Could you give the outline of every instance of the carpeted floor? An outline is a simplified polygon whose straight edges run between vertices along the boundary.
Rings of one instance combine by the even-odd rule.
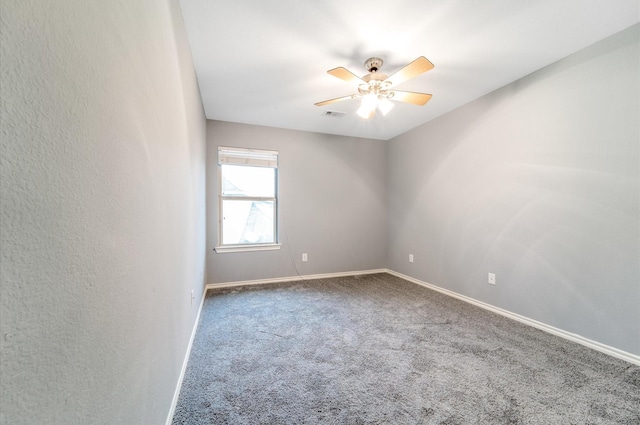
[[[206,298],[176,410],[173,424],[640,424],[640,371],[639,367],[554,336],[387,274],[360,276],[211,290]]]

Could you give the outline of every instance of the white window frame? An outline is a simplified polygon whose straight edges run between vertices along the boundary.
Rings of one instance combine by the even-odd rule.
[[[278,230],[278,151],[218,146],[218,168],[217,172],[218,176],[218,244],[214,249],[218,253],[275,250],[280,249]],[[273,230],[274,238],[274,243],[252,243],[229,245],[231,244],[223,245],[223,200],[264,201],[272,201],[274,206]],[[223,195],[222,184],[222,165],[231,165],[273,168],[275,170],[274,177],[274,197],[259,197],[243,196]]]

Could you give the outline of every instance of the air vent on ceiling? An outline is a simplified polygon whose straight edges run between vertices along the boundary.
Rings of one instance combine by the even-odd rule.
[[[330,111],[325,111],[323,114],[323,116],[330,117],[341,118],[346,115],[342,112]]]

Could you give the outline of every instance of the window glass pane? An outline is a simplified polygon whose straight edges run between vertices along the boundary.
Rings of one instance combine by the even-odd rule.
[[[222,196],[242,196],[265,197],[275,197],[275,168],[229,165],[221,165],[222,169]]]
[[[222,222],[223,226],[222,233],[223,237],[222,244],[225,245],[248,244],[267,243],[275,243],[274,230],[274,201],[255,201],[233,200],[223,200]]]

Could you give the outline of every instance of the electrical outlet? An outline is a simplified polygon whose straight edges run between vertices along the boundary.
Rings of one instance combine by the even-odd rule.
[[[496,275],[493,273],[488,273],[488,282],[489,284],[496,285]]]
[[[303,253],[302,256],[302,260],[303,262],[307,262],[308,260],[308,258],[307,253]]]
[[[409,262],[412,263],[414,262],[414,258],[413,254],[409,254]]]
[[[195,291],[191,290],[191,305],[193,305],[194,301],[194,292]]]

